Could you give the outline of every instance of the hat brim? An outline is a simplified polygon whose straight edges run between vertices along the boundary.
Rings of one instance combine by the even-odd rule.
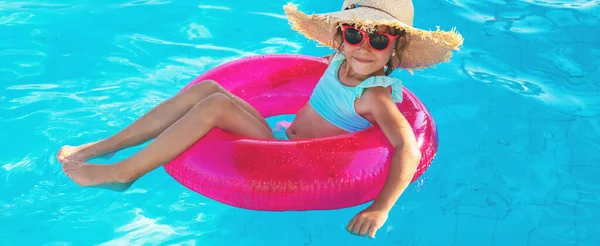
[[[402,22],[386,13],[372,8],[358,8],[341,11],[319,14],[308,15],[298,10],[295,4],[289,3],[284,6],[284,11],[287,16],[292,28],[308,38],[312,39],[321,44],[337,50],[340,44],[336,43],[334,37],[338,27],[342,24],[354,24],[366,28],[373,27],[377,25],[384,25],[394,27],[405,30],[408,36],[409,41],[401,56],[400,61],[396,56],[393,62],[395,68],[417,69],[429,67],[436,64],[447,61],[452,57],[452,50],[458,50],[463,42],[463,37],[453,29],[450,31],[442,31],[438,29],[435,31],[427,31],[415,28]]]

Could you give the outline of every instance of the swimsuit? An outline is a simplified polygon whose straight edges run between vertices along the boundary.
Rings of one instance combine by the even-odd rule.
[[[340,53],[336,53],[331,63],[317,84],[310,98],[309,102],[316,112],[329,122],[339,128],[348,132],[354,132],[362,130],[372,126],[370,122],[355,111],[354,103],[362,94],[366,88],[381,86],[386,87],[392,86],[392,99],[397,103],[402,102],[402,81],[388,76],[372,76],[361,82],[358,86],[354,87],[345,86],[339,79],[338,72],[341,65],[345,59],[344,55]]]
[[[381,86],[384,87],[392,86],[392,99],[397,103],[402,102],[402,81],[397,79],[386,76],[372,76],[363,81],[357,87],[350,87],[343,84],[339,79],[338,75],[339,69],[345,59],[344,55],[340,53],[336,53],[329,66],[315,87],[309,101],[312,108],[323,118],[335,126],[347,132],[354,132],[366,129],[372,126],[370,122],[355,111],[354,104],[355,100],[359,98],[366,88]],[[283,140],[289,140],[285,128],[279,128],[273,131],[273,135],[278,139]]]

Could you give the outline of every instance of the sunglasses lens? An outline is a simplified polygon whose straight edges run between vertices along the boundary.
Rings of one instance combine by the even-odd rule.
[[[362,41],[363,37],[363,36],[357,29],[353,28],[349,28],[345,30],[344,37],[346,41],[347,42],[354,45],[358,44]]]
[[[385,36],[387,35],[378,34],[374,34],[369,36],[370,43],[373,48],[379,50],[384,50],[388,45],[390,41],[389,37]]]

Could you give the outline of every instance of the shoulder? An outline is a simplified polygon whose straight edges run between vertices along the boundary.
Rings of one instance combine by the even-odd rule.
[[[335,53],[321,57],[323,59],[328,61],[328,64],[330,64],[335,54]]]
[[[378,87],[374,87],[366,88],[362,96],[365,100],[364,101],[377,104],[382,103],[389,102],[393,103],[391,95],[390,88],[388,87],[376,86]]]
[[[365,93],[369,91],[370,97],[375,97],[371,99],[377,99],[382,100],[381,96],[387,95],[391,96],[391,100],[396,103],[402,102],[402,81],[396,78],[387,76],[373,76],[366,80],[361,83],[358,87],[368,88]]]
[[[393,109],[396,109],[389,87],[383,87],[379,86],[377,87],[366,88],[361,97],[361,101],[359,105],[357,105],[357,109],[362,112],[372,114]]]
[[[323,59],[324,59],[328,61],[328,64],[330,64],[335,60],[339,60],[340,56],[342,56],[344,55],[339,52],[335,52],[331,54],[326,56],[320,57]]]

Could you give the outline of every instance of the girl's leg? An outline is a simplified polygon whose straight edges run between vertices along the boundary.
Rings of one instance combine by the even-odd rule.
[[[78,184],[84,186],[98,185],[116,182],[124,183],[131,182],[173,159],[203,137],[212,129],[216,127],[238,134],[250,137],[264,139],[274,139],[270,129],[235,102],[228,96],[222,93],[214,93],[198,103],[180,119],[169,127],[147,146],[139,152],[131,157],[113,165],[99,165],[87,164],[66,158],[63,163],[63,171]]]
[[[191,87],[157,106],[137,120],[129,126],[115,135],[100,141],[79,146],[64,146],[58,152],[57,156],[61,161],[66,157],[72,160],[82,161],[86,161],[97,156],[118,151],[125,148],[138,145],[156,137],[166,129],[186,114],[196,104],[211,95],[217,93],[224,94],[264,125],[268,127],[268,125],[262,116],[251,105],[227,91],[214,81],[204,81]]]

